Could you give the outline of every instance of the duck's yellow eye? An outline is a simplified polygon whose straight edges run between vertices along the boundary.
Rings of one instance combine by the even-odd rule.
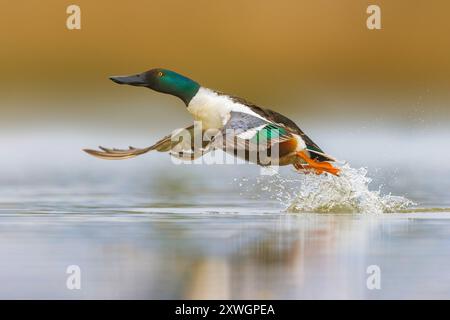
[[[157,73],[158,77],[162,77],[164,74],[160,71]]]

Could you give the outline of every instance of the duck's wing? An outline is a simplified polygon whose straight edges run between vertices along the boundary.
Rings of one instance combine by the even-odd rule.
[[[219,135],[215,136],[213,144],[215,148],[219,148],[229,152],[233,149],[234,152],[239,152],[239,150],[252,151],[260,151],[265,149],[269,149],[275,144],[292,139],[293,138],[292,134],[289,130],[258,117],[244,112],[236,112],[232,111],[228,120],[225,124]]]
[[[235,102],[244,105],[248,107],[253,111],[265,119],[270,123],[276,126],[298,135],[302,138],[306,145],[307,149],[310,153],[312,158],[319,161],[335,161],[335,159],[327,154],[310,138],[298,127],[296,123],[281,114],[276,112],[269,109],[263,108],[253,103],[239,97],[231,96],[229,97]]]
[[[151,150],[153,150],[153,146],[148,147],[144,148],[137,148],[130,146],[129,149],[125,149],[107,148],[100,146],[99,147],[100,150],[86,149],[82,149],[87,153],[95,157],[103,159],[112,160],[121,160],[123,159],[132,158],[145,153]]]
[[[196,155],[201,151],[202,155],[211,150],[208,145],[209,145],[210,141],[203,142],[200,150],[195,150],[194,136],[196,133],[194,129],[194,125],[192,125],[183,129],[178,129],[161,139],[153,145],[145,148],[136,148],[131,146],[127,149],[106,148],[101,146],[98,148],[101,150],[84,149],[82,150],[91,155],[102,159],[113,160],[121,160],[135,157],[153,150],[161,152],[170,152],[174,156],[186,153],[186,154],[195,153]]]

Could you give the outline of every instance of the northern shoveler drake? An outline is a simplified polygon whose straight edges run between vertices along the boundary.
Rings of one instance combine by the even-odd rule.
[[[207,141],[202,141],[200,148],[194,148],[194,139],[189,140],[187,149],[184,144],[182,153],[176,147],[183,144],[177,133],[173,133],[160,140],[155,144],[146,148],[112,149],[102,147],[98,150],[84,149],[85,152],[102,159],[123,159],[135,157],[152,150],[168,152],[173,156],[183,159],[195,159],[214,149],[220,149],[260,165],[292,165],[301,172],[329,173],[335,175],[339,175],[339,169],[329,163],[336,160],[328,155],[301,130],[293,121],[278,113],[258,106],[241,98],[229,95],[203,87],[198,83],[184,76],[172,71],[160,68],[156,68],[136,75],[109,77],[115,83],[148,88],[180,98],[196,121],[201,122],[201,129],[203,133],[209,130],[216,130],[214,135]],[[268,157],[264,160],[259,156],[252,158],[249,150],[260,150],[262,145],[268,152]],[[195,135],[195,127],[192,125],[184,129]],[[229,144],[233,146],[230,151]],[[276,148],[277,152],[272,152]]]

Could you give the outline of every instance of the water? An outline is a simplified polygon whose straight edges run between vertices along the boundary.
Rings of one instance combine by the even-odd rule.
[[[260,170],[253,165],[229,166],[174,166],[165,155],[158,154],[123,162],[107,162],[87,157],[77,150],[89,144],[84,141],[50,147],[20,140],[13,145],[21,150],[20,155],[3,161],[0,188],[0,298],[21,298],[56,299],[89,298],[186,299],[190,298],[277,299],[355,298],[360,299],[399,298],[450,298],[450,230],[450,213],[448,167],[432,165],[416,170],[416,163],[425,159],[419,157],[410,167],[403,165],[411,155],[406,153],[393,159],[371,156],[371,149],[362,150],[361,158],[353,157],[350,165],[344,165],[342,177],[299,175],[285,167],[277,176],[259,176]],[[68,290],[66,269],[70,264],[81,267],[81,290]],[[381,269],[381,290],[368,290],[366,268],[375,264]]]
[[[290,213],[352,213],[375,214],[402,212],[411,208],[415,203],[403,196],[383,195],[381,191],[381,185],[376,191],[369,189],[372,179],[367,176],[367,169],[363,168],[355,169],[346,163],[340,167],[340,173],[339,177],[331,175],[298,174],[295,178],[286,178],[280,174],[275,174],[271,177],[263,176],[256,179],[256,183],[250,184],[248,179],[243,178],[239,185],[249,192],[258,186],[257,198],[261,199],[266,196],[276,199],[287,206],[286,211]]]

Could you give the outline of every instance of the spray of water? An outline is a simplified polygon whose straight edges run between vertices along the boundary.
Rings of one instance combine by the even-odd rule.
[[[248,191],[257,189],[258,197],[269,197],[277,200],[281,203],[286,206],[287,212],[346,213],[360,213],[377,214],[403,211],[415,204],[404,197],[390,195],[383,195],[379,189],[375,191],[368,190],[372,179],[367,176],[367,170],[364,168],[355,169],[346,164],[341,167],[341,173],[339,177],[328,175],[300,174],[296,177],[292,179],[279,175],[258,177],[254,183],[250,184],[248,180],[242,180],[239,185]]]

